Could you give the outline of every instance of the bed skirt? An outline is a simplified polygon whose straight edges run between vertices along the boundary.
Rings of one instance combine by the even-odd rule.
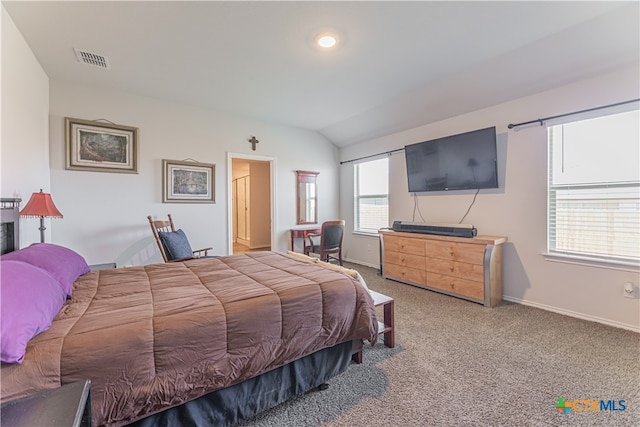
[[[231,426],[286,401],[303,394],[319,386],[331,378],[345,371],[351,362],[354,344],[350,341],[329,348],[323,349],[283,366],[223,389],[211,393],[181,405],[147,417],[129,425],[137,427],[167,427],[205,425],[216,426]]]

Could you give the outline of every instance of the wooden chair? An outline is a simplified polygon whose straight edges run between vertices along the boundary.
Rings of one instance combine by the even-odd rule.
[[[338,260],[340,265],[343,266],[342,253],[342,245],[345,223],[344,219],[343,220],[327,221],[323,222],[320,235],[314,234],[308,234],[309,244],[305,246],[304,252],[307,256],[313,253],[319,255],[321,261],[330,262],[331,258]],[[332,256],[337,254],[337,256]]]
[[[209,250],[213,249],[212,247],[196,250],[192,250],[187,238],[181,229],[176,230],[172,218],[171,214],[168,214],[168,220],[153,220],[152,216],[147,216],[152,231],[160,252],[165,262],[173,262],[180,261],[207,256]]]

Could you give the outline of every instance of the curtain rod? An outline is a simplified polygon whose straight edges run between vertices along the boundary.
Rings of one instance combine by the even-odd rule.
[[[640,98],[635,99],[588,109],[552,116],[515,124],[509,124],[507,129],[512,129],[516,127],[522,126],[535,123],[539,123],[543,126],[543,122],[549,120],[568,116],[578,114],[584,113],[617,106],[628,104],[640,101]],[[340,162],[340,165],[352,162],[382,155],[390,155],[396,152],[404,151],[404,148],[403,148],[393,150],[370,155],[348,160]]]
[[[366,156],[340,162],[340,165],[356,161],[373,157],[375,157],[386,154],[386,155],[390,155],[396,152],[400,151],[404,151],[404,148],[399,148],[401,149],[397,149],[380,153]]]
[[[507,129],[512,129],[521,126],[536,123],[540,123],[541,127],[543,125],[544,121],[574,115],[608,108],[623,105],[640,101],[640,98],[635,99],[612,104],[578,111],[548,117],[529,121],[515,124],[509,124]]]

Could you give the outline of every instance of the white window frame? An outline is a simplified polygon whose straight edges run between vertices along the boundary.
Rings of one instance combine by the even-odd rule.
[[[638,212],[637,202],[640,198],[640,181],[624,182],[611,182],[593,183],[588,185],[582,184],[554,185],[553,178],[552,127],[571,121],[584,120],[638,109],[637,103],[622,109],[604,109],[595,113],[574,117],[570,120],[546,123],[548,127],[548,180],[547,189],[548,193],[547,202],[547,251],[544,255],[547,260],[572,263],[623,270],[640,271],[640,258],[613,255],[595,252],[568,249],[562,248],[558,249],[558,244],[556,238],[557,234],[562,228],[558,226],[556,209],[557,193],[565,192],[565,201],[572,197],[584,199],[587,192],[592,192],[586,203],[597,201],[604,203],[614,199],[613,195],[617,192],[625,192],[625,200],[629,200],[631,205],[637,206],[632,211],[636,216]],[[607,196],[600,198],[596,197],[593,192],[608,192]],[[571,233],[570,229],[565,229],[565,233]],[[613,210],[606,212],[617,212]],[[635,223],[632,218],[631,222]]]
[[[389,201],[388,186],[386,193],[360,195],[360,178],[359,169],[361,165],[375,161],[384,160],[387,162],[387,172],[389,165],[389,159],[388,156],[374,159],[367,161],[360,162],[354,165],[354,233],[366,235],[377,236],[378,234],[378,229],[383,227],[388,227]],[[360,226],[361,222],[360,203],[363,199],[375,200],[376,199],[382,199],[386,201],[386,224],[380,224],[381,227],[377,229],[367,228],[363,228]],[[387,183],[388,181],[388,173],[387,175]]]

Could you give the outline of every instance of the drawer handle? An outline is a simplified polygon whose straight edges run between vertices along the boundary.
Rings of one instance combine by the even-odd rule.
[[[455,288],[454,287],[454,283],[452,281],[450,284],[451,289]]]
[[[450,272],[454,272],[454,268],[452,265],[450,268]]]
[[[450,256],[453,256],[454,254],[454,252],[451,248],[449,251]]]

